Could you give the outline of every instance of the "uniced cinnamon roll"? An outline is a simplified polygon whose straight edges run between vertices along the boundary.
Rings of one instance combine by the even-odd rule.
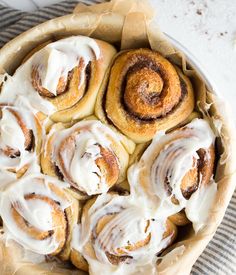
[[[52,120],[66,122],[84,117],[93,113],[96,98],[98,91],[104,86],[103,80],[105,73],[109,66],[111,59],[115,53],[115,49],[112,46],[105,42],[82,36],[74,36],[63,39],[50,43],[34,53],[18,68],[12,77],[8,76],[2,87],[0,98],[0,102],[9,102],[16,105],[23,105],[30,106],[36,110],[50,116]]]
[[[143,142],[151,140],[157,131],[170,129],[186,119],[192,113],[194,106],[194,98],[192,86],[190,80],[182,73],[180,69],[174,66],[166,59],[157,52],[147,49],[138,49],[123,52],[117,56],[111,69],[110,77],[107,92],[98,95],[95,111],[100,120],[112,123],[123,133],[136,142]]]
[[[148,198],[154,200],[157,210],[167,216],[179,213],[175,216],[171,216],[171,220],[179,225],[187,223],[184,212],[178,212],[185,208],[188,218],[193,222],[196,230],[202,226],[204,222],[204,217],[207,213],[216,190],[216,185],[212,179],[214,166],[215,154],[214,144],[215,136],[207,121],[202,119],[194,119],[192,122],[181,128],[166,134],[162,132],[155,137],[138,162],[129,168],[128,176],[131,187],[135,193],[144,192],[148,195]]]
[[[0,169],[11,171],[17,173],[18,178],[31,166],[37,166],[39,152],[40,154],[42,139],[43,131],[40,122],[37,117],[33,113],[26,109],[12,106],[0,106]],[[34,167],[33,168],[38,170],[40,168]]]
[[[84,207],[82,215],[81,226],[76,228],[73,237],[71,258],[74,265],[81,269],[81,260],[77,256],[78,251],[81,252],[89,264],[89,268],[90,274],[110,274],[121,271],[134,271],[127,274],[133,274],[140,271],[141,266],[146,266],[148,270],[155,270],[155,258],[157,254],[173,242],[177,234],[177,230],[174,224],[165,219],[151,218],[150,214],[147,209],[134,200],[129,196],[120,196],[116,194],[104,194],[88,201]]]
[[[68,260],[70,253],[70,246],[72,235],[72,229],[78,218],[78,202],[64,190],[64,186],[53,179],[39,174],[23,177],[17,181],[13,181],[7,185],[0,195],[0,214],[2,218],[5,238],[14,240],[28,250],[41,255],[57,256],[62,260]]]
[[[113,131],[107,126],[96,120],[88,120],[86,121],[81,121],[69,128],[65,128],[60,124],[54,125],[47,138],[41,160],[42,169],[45,174],[58,177],[70,183],[71,187],[78,191],[78,195],[82,196],[92,195],[106,192],[115,184],[124,180],[126,176],[126,171],[129,159],[129,155],[122,143],[122,138]]]

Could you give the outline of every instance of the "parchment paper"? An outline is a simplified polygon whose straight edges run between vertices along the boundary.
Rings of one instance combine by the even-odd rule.
[[[212,124],[218,136],[217,149],[219,153],[219,157],[215,177],[218,187],[217,195],[209,217],[207,226],[196,235],[191,231],[187,234],[185,239],[169,248],[167,253],[157,265],[159,273],[163,275],[180,274],[189,274],[192,266],[213,236],[222,219],[228,204],[235,188],[236,180],[236,137],[234,127],[230,120],[230,115],[224,104],[214,93],[207,88],[197,72],[196,68],[190,68],[189,63],[187,68],[187,62],[185,56],[171,45],[160,31],[157,25],[153,19],[154,15],[150,6],[146,0],[141,1],[135,0],[116,0],[107,3],[89,6],[79,4],[75,9],[73,14],[51,20],[44,23],[22,34],[8,43],[0,52],[0,72],[4,72],[13,73],[27,53],[36,46],[50,39],[58,39],[67,36],[79,34],[101,39],[114,44],[120,49],[124,49],[144,47],[149,47],[160,52],[175,63],[182,67],[185,74],[191,78],[196,95],[196,110],[200,111],[204,117],[210,118]],[[13,274],[21,275],[36,274],[48,274],[52,275],[61,274],[84,274],[79,271],[69,271],[58,264],[54,263],[48,263],[42,265],[22,262],[22,256],[23,250],[17,245],[13,243],[9,243],[7,248],[2,242],[0,248],[0,274],[8,275]],[[222,124],[221,128],[218,126]]]

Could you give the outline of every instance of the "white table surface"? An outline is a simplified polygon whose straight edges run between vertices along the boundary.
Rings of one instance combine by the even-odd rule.
[[[234,104],[236,101],[236,0],[150,0],[157,13],[156,18],[162,31],[170,35],[182,44],[196,57],[200,64],[207,73],[208,78],[212,81],[218,93],[229,102],[232,107],[234,119],[236,122],[236,108]],[[0,4],[4,4],[24,10],[30,11],[51,3],[55,3],[61,1],[55,0],[0,0]]]

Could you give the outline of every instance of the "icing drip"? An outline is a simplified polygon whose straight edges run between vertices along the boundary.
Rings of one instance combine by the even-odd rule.
[[[3,84],[0,97],[0,103],[4,103],[8,102],[17,106],[30,106],[37,111],[40,111],[48,115],[50,115],[56,111],[55,106],[45,98],[41,96],[34,88],[32,84],[31,75],[32,69],[36,67],[38,69],[42,87],[48,90],[55,96],[57,95],[56,89],[60,78],[66,81],[68,77],[68,73],[75,67],[78,66],[80,60],[82,60],[82,69],[80,75],[80,79],[79,86],[85,81],[85,69],[88,63],[92,60],[100,58],[100,50],[95,40],[88,37],[80,36],[73,36],[49,44],[34,54],[23,64],[18,68],[13,76],[8,76],[6,81]]]
[[[210,212],[210,207],[213,205],[215,197],[217,190],[217,185],[212,179],[212,182],[204,188],[200,188],[199,192],[195,192],[191,197],[185,208],[186,215],[188,219],[192,221],[195,232],[197,232],[202,229],[207,222],[208,216],[209,210]]]

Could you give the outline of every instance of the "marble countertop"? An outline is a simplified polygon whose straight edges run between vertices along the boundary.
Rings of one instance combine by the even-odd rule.
[[[236,102],[236,0],[159,0],[151,0],[153,6],[156,10],[156,19],[162,31],[165,32],[177,40],[189,50],[196,58],[199,64],[206,72],[209,79],[213,84],[219,94],[228,101],[232,107],[234,120],[236,121],[236,109],[234,105]],[[37,7],[41,7],[53,3],[60,2],[57,0],[0,0],[0,4],[7,5],[28,11],[37,9]]]

